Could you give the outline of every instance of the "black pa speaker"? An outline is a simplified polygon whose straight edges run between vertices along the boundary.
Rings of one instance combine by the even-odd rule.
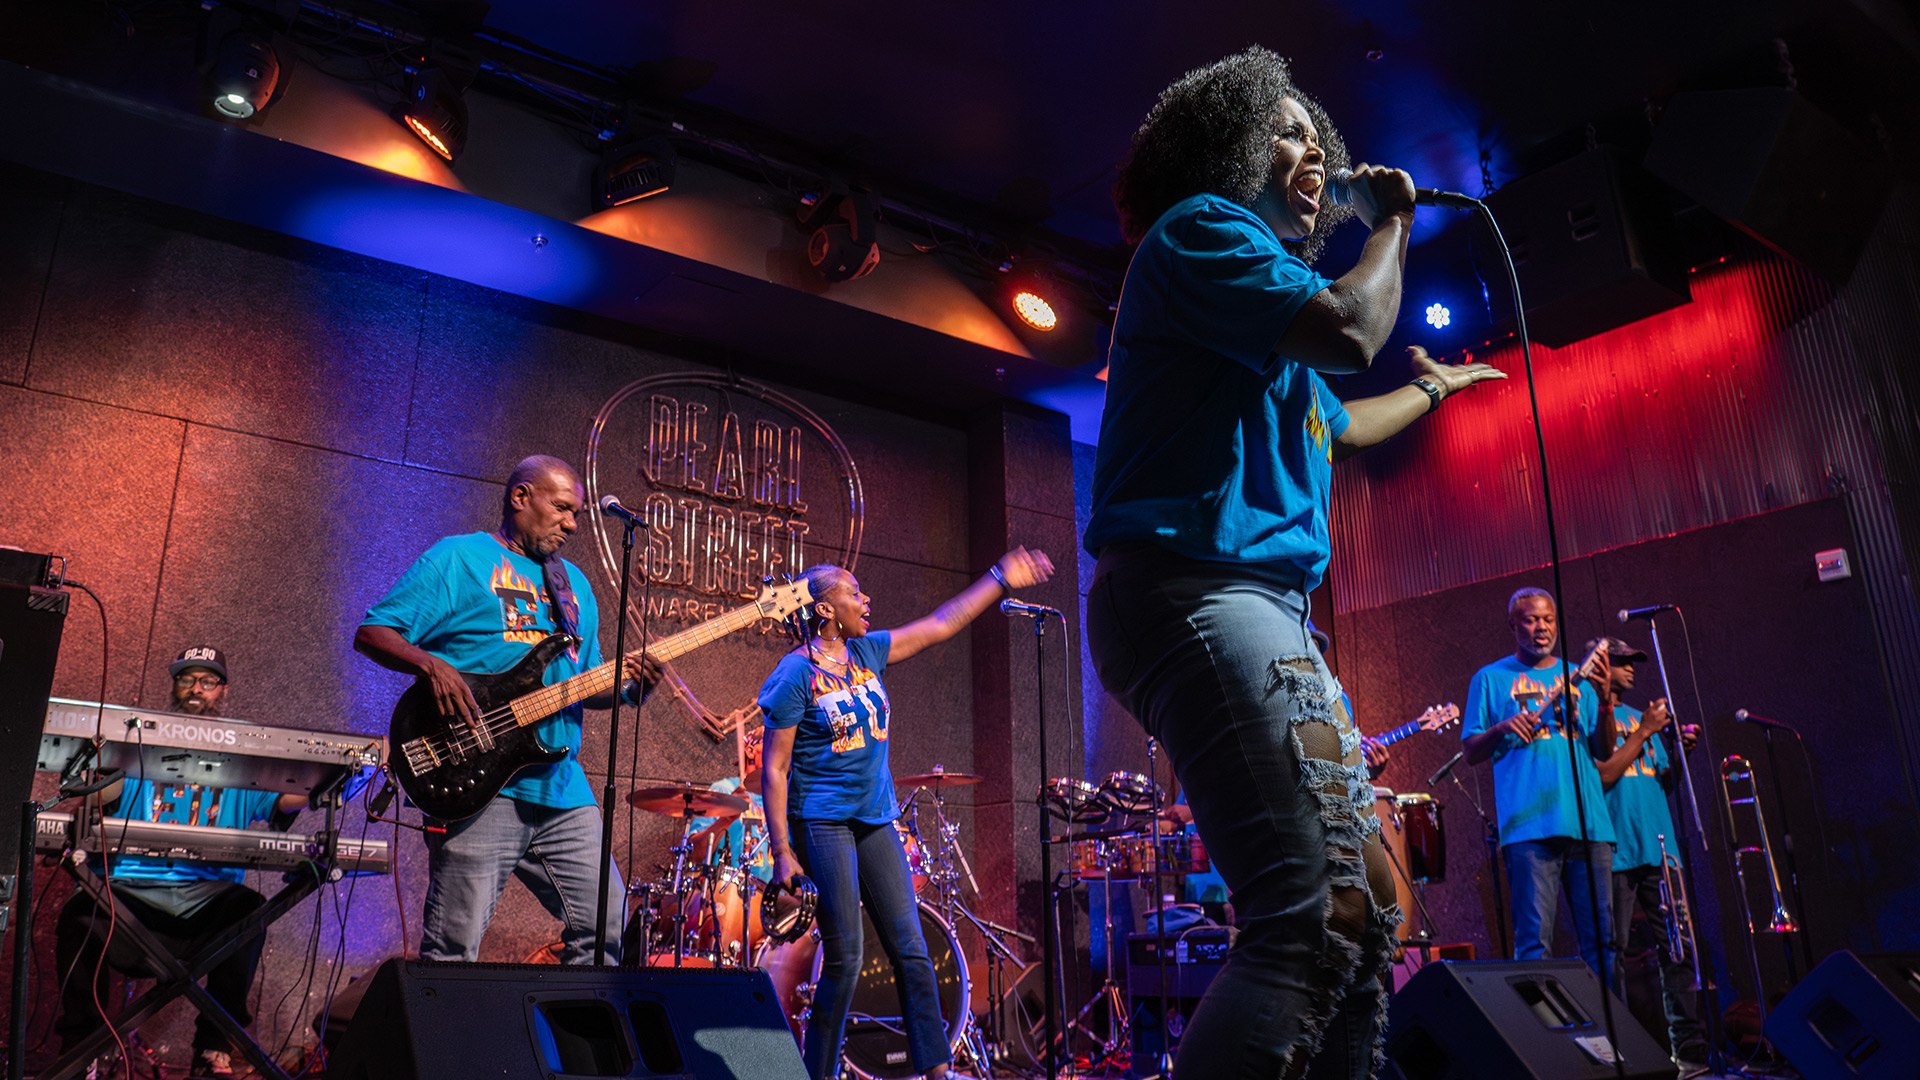
[[[1915,1080],[1920,1077],[1920,953],[1857,954],[1843,950],[1826,958],[1769,1013],[1765,1027],[1767,1037],[1808,1080]]]
[[[1598,980],[1581,960],[1428,963],[1391,1000],[1386,1052],[1406,1080],[1611,1080],[1617,1076],[1611,1054],[1619,1054],[1628,1080],[1671,1080],[1675,1070],[1663,1050],[1616,998],[1612,1006],[1618,1044],[1608,1041]]]
[[[333,1080],[432,1080],[628,1078],[805,1080],[805,1069],[766,972],[755,970],[590,968],[569,966],[447,963],[393,959],[376,971],[327,1075]]]
[[[1558,348],[1686,303],[1691,299],[1686,263],[1677,232],[1657,184],[1610,147],[1602,146],[1505,185],[1488,198],[1512,251],[1525,302],[1530,333],[1536,341]]]
[[[0,931],[7,927],[19,856],[20,808],[31,793],[34,772],[67,613],[69,594],[62,589],[42,587],[47,558],[16,551],[0,551]],[[16,565],[36,561],[30,576],[14,573]]]
[[[1790,88],[1751,88],[1674,94],[1663,110],[1644,164],[1648,170],[1728,222],[1835,283],[1846,282],[1879,217],[1891,186],[1889,172],[1870,148]]]

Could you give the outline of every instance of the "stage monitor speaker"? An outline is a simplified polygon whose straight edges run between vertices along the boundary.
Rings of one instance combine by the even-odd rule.
[[[56,668],[69,599],[66,591],[21,583],[14,574],[0,577],[0,930],[8,925],[19,855],[21,804],[31,796],[34,768]],[[8,566],[0,566],[2,574],[26,553],[6,550]],[[47,556],[27,556],[45,563]]]
[[[1836,284],[1846,281],[1881,212],[1890,186],[1887,169],[1863,142],[1791,89],[1777,87],[1693,92],[1673,95],[1662,113],[1644,163],[1647,170],[1725,220]]]
[[[1513,252],[1532,338],[1553,347],[1563,346],[1686,303],[1691,299],[1687,270],[1674,225],[1656,185],[1612,147],[1600,147],[1503,186],[1487,199]]]
[[[393,959],[376,971],[327,1075],[334,1080],[446,1080],[668,1077],[678,1080],[730,1079],[804,1080],[806,1071],[767,974],[757,970],[592,968],[544,965],[441,963]]]
[[[1392,997],[1386,1054],[1407,1080],[1610,1080],[1617,1076],[1610,1054],[1619,1054],[1628,1080],[1671,1080],[1675,1070],[1663,1050],[1617,998],[1612,1006],[1618,1044],[1608,1041],[1598,980],[1579,959],[1428,964]]]
[[[1920,953],[1857,954],[1844,950],[1826,958],[1769,1013],[1765,1027],[1766,1036],[1807,1080],[1912,1080],[1920,1074]]]

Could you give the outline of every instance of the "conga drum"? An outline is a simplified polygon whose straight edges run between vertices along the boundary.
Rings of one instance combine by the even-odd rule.
[[[1394,933],[1402,941],[1408,940],[1415,931],[1418,911],[1415,904],[1412,884],[1407,875],[1406,844],[1396,803],[1397,797],[1393,790],[1377,785],[1373,788],[1375,799],[1375,813],[1381,825],[1381,839],[1388,852],[1395,897],[1404,918]]]

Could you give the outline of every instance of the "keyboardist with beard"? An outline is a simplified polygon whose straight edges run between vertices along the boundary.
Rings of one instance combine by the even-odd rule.
[[[183,861],[115,855],[106,861],[106,878],[123,908],[182,956],[198,942],[245,918],[264,903],[262,895],[244,885],[244,870]],[[106,816],[158,822],[239,828],[304,809],[307,796],[195,785],[160,785],[130,777],[102,792]],[[75,1044],[100,1025],[108,992],[107,965],[100,962],[100,943],[107,938],[108,919],[87,894],[77,891],[60,912],[56,925],[56,952],[61,991],[56,1030],[64,1047]],[[229,689],[227,659],[220,649],[205,645],[186,648],[170,665],[172,710],[188,715],[221,716]],[[256,935],[210,971],[204,983],[209,994],[241,1025],[251,1024],[249,997],[263,941]],[[217,1026],[202,1015],[196,1021],[190,1078],[232,1075],[231,1047]],[[115,962],[122,959],[119,941],[108,947]]]

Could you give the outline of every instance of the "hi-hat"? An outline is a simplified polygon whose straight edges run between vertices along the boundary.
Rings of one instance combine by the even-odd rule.
[[[983,780],[982,776],[975,774],[948,772],[937,769],[932,772],[914,775],[902,778],[897,781],[899,786],[936,788],[965,786],[979,783]]]
[[[706,786],[690,783],[669,783],[634,789],[627,797],[628,803],[641,810],[676,817],[693,816],[736,817],[749,807],[747,798],[710,791]]]

